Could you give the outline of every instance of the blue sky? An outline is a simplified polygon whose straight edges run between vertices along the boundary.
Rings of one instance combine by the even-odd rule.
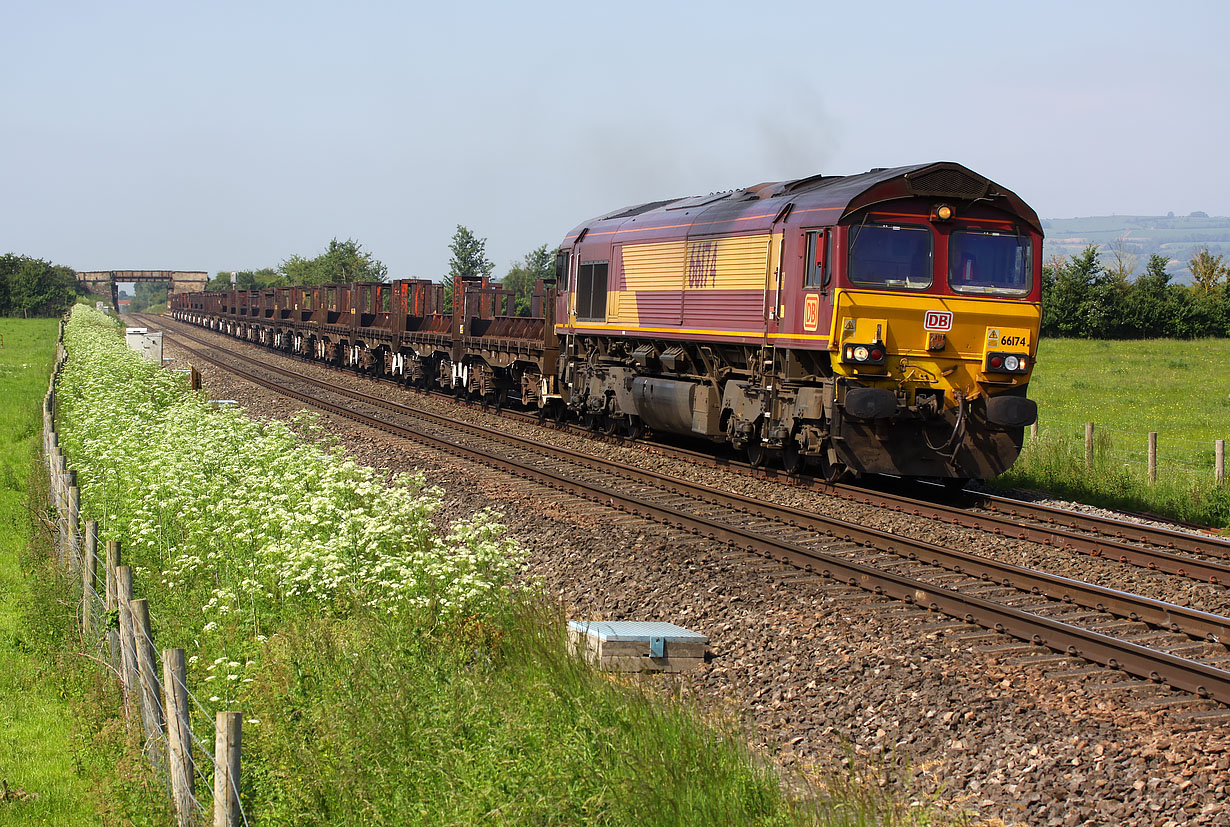
[[[746,186],[758,182],[937,160],[958,161],[1016,191],[1046,219],[1102,214],[1230,213],[1230,4],[1218,2],[1116,3],[640,3],[427,4],[409,3],[68,3],[3,1],[0,14],[0,250],[39,256],[80,269],[251,269],[321,252],[332,237],[354,237],[389,266],[391,277],[439,277],[447,267],[449,239],[458,223],[485,237],[498,274],[539,243],[555,244],[579,221],[626,204]]]

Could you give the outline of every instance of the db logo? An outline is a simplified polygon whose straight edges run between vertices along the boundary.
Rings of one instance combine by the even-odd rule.
[[[953,314],[951,311],[927,311],[925,315],[924,324],[924,329],[928,331],[941,332],[946,332],[952,330]]]
[[[805,304],[803,325],[805,330],[814,331],[818,329],[819,303],[819,297],[815,294],[807,294]]]

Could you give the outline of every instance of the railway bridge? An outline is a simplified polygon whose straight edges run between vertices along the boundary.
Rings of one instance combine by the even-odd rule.
[[[171,294],[204,290],[210,275],[205,271],[131,270],[108,270],[106,271],[77,271],[77,279],[89,292],[111,302],[112,307],[118,307],[118,283],[155,282],[167,283]]]

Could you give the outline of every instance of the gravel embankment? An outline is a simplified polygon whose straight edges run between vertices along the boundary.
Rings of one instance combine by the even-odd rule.
[[[682,680],[694,690],[753,723],[757,739],[784,763],[814,773],[840,765],[844,744],[875,767],[909,765],[911,790],[975,812],[986,824],[1222,824],[1230,820],[1226,795],[1230,769],[1226,716],[1211,705],[1048,652],[791,570],[596,504],[562,499],[549,490],[322,413],[322,420],[358,460],[396,472],[419,467],[447,492],[444,518],[491,506],[532,553],[529,573],[560,597],[570,617],[670,621],[708,634],[715,659]],[[406,392],[409,401],[572,447],[580,445],[603,455],[905,535],[1229,615],[1230,591],[1220,588],[851,503],[646,452],[534,427]],[[304,406],[199,364],[210,396],[237,400],[255,418],[288,418]],[[367,380],[280,357],[228,339],[226,345],[346,386],[372,390]],[[180,358],[183,352],[168,341],[165,355]]]

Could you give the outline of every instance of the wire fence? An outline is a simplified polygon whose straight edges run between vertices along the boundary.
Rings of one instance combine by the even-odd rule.
[[[1225,439],[1197,440],[1167,435],[1163,432],[1149,432],[1107,427],[1094,423],[1047,419],[1031,426],[1027,447],[1041,448],[1058,446],[1073,453],[1083,452],[1088,466],[1104,467],[1108,463],[1127,469],[1135,475],[1155,481],[1159,473],[1192,481],[1210,480],[1219,485],[1225,484]]]
[[[165,649],[160,660],[151,630],[151,609],[144,599],[134,599],[133,569],[123,564],[121,543],[107,542],[104,554],[100,555],[96,523],[81,521],[80,495],[75,472],[69,468],[55,429],[56,384],[68,355],[63,344],[65,321],[61,321],[55,366],[44,402],[43,454],[49,471],[49,490],[54,516],[53,536],[57,562],[62,569],[80,575],[79,617],[84,654],[112,673],[119,683],[125,717],[130,727],[141,732],[144,753],[163,782],[175,808],[179,827],[203,825],[212,809],[214,827],[236,827],[249,824],[240,797],[241,713],[227,710],[212,711],[188,687],[184,649]]]

